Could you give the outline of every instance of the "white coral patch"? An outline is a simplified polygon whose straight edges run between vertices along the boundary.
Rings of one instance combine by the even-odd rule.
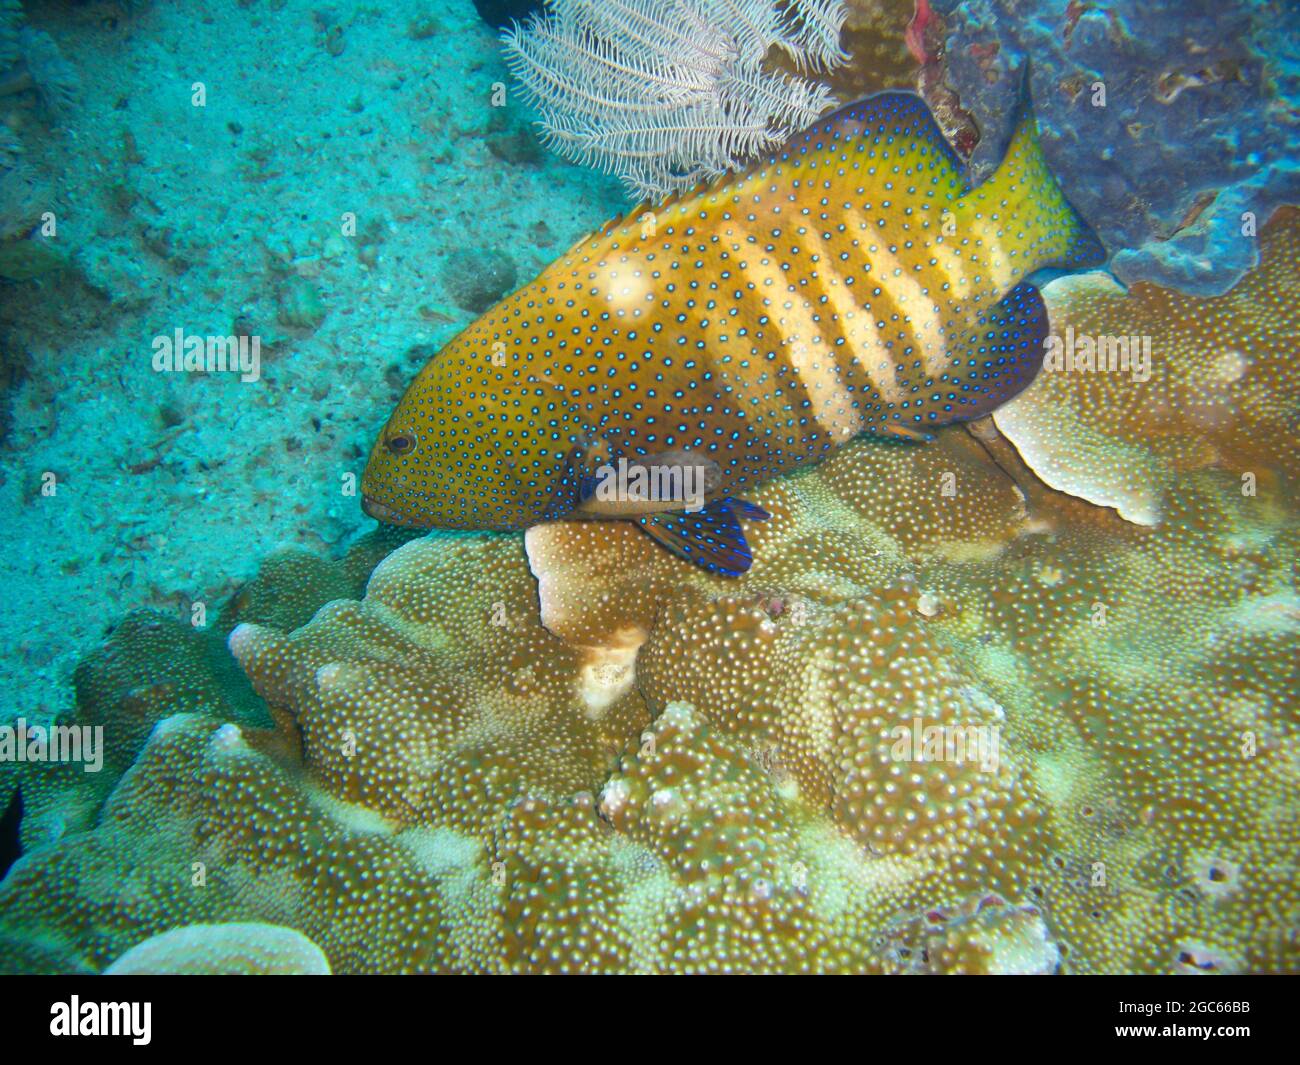
[[[1056,943],[1051,940],[1049,931],[1041,915],[1021,913],[1015,919],[1007,922],[988,940],[989,951],[988,972],[997,975],[1049,975],[1055,972],[1060,962],[1060,954]]]
[[[599,808],[601,815],[607,819],[615,816],[622,811],[629,801],[631,790],[627,781],[621,778],[616,778],[607,783],[601,793]]]
[[[631,689],[635,679],[635,660],[640,644],[639,640],[618,641],[610,646],[587,648],[578,678],[578,692],[589,715],[596,718]]]
[[[246,749],[243,736],[239,726],[233,723],[225,723],[218,728],[211,737],[210,744],[214,750],[227,751]]]
[[[257,627],[248,623],[241,623],[232,630],[227,639],[227,646],[234,657],[242,666],[250,659],[253,651],[257,633]]]
[[[656,726],[660,729],[671,727],[685,733],[693,732],[697,723],[697,717],[693,706],[685,702],[671,702],[666,705],[663,711],[656,720]]]

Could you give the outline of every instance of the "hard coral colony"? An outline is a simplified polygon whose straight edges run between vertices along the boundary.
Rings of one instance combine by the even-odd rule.
[[[1300,447],[1300,185],[1294,116],[1300,106],[1300,22],[1279,3],[1005,3],[986,0],[588,0],[312,6],[209,4],[204,31],[161,4],[103,14],[0,2],[1,486],[34,563],[11,580],[49,583],[4,629],[13,697],[0,728],[5,877],[0,882],[0,970],[50,974],[633,973],[1259,974],[1300,972]],[[212,35],[267,43],[278,82],[176,73],[172,96],[146,102],[105,71]],[[69,668],[37,672],[38,647],[66,637],[65,586],[94,585],[135,605]],[[265,548],[247,566],[209,548],[213,516]],[[125,145],[109,191],[82,149],[92,134]],[[618,203],[619,181],[647,199],[596,229],[592,206]],[[176,152],[186,181],[206,174],[201,210],[167,182]],[[314,125],[320,92],[351,117],[335,130]],[[150,369],[152,336],[178,349],[165,378]],[[110,352],[138,348],[142,363],[102,377]]]

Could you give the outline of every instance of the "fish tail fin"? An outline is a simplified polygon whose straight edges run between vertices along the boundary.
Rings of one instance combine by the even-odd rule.
[[[962,198],[956,207],[959,227],[965,222],[978,234],[986,232],[1018,259],[1017,279],[1030,278],[1041,284],[1051,273],[1070,272],[1104,265],[1108,255],[1091,227],[1071,205],[1050,170],[1043,153],[1029,89],[1027,66],[1021,84],[1016,127],[1000,164],[986,180]]]

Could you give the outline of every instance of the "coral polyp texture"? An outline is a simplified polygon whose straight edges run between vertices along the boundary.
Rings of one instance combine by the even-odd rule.
[[[1048,287],[1054,329],[1152,336],[1150,376],[1051,370],[997,419],[945,430],[928,446],[861,441],[757,493],[771,520],[753,526],[754,567],[735,581],[705,574],[621,523],[572,522],[511,534],[434,534],[404,543],[372,539],[335,564],[295,553],[272,560],[205,637],[137,619],[85,665],[71,721],[104,722],[110,742],[104,785],[78,772],[1,777],[28,800],[27,850],[0,887],[0,958],[15,971],[571,972],[848,971],[891,973],[1287,972],[1300,968],[1298,849],[1300,613],[1295,447],[1282,445],[1297,410],[1294,286],[1297,213],[1280,213],[1263,236],[1261,267],[1228,297],[1198,301],[1157,290]],[[142,686],[149,660],[162,679]]]
[[[1061,336],[1061,355],[1041,373],[1029,390],[995,413],[994,421],[1046,483],[1117,510],[1122,516],[1146,525],[1157,522],[1179,474],[1214,469],[1237,471],[1247,486],[1262,478],[1294,504],[1295,486],[1282,474],[1286,456],[1294,454],[1300,421],[1300,387],[1294,372],[1296,337],[1300,322],[1294,296],[1300,288],[1300,235],[1295,208],[1284,208],[1259,241],[1266,266],[1249,274],[1225,296],[1199,299],[1138,282],[1127,295],[1102,275],[1084,275],[1061,282],[1053,289],[1053,319]],[[1137,323],[1142,333],[1114,335],[1118,324]]]

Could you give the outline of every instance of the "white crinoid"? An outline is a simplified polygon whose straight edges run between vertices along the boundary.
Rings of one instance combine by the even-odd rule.
[[[653,199],[744,164],[761,150],[804,128],[835,103],[826,87],[802,78],[764,68],[764,60],[774,47],[785,51],[800,70],[827,69],[845,60],[838,38],[846,13],[842,0],[583,0],[549,0],[546,11],[506,30],[503,37],[509,67],[540,114],[545,143],[569,159],[619,175],[634,194]]]

